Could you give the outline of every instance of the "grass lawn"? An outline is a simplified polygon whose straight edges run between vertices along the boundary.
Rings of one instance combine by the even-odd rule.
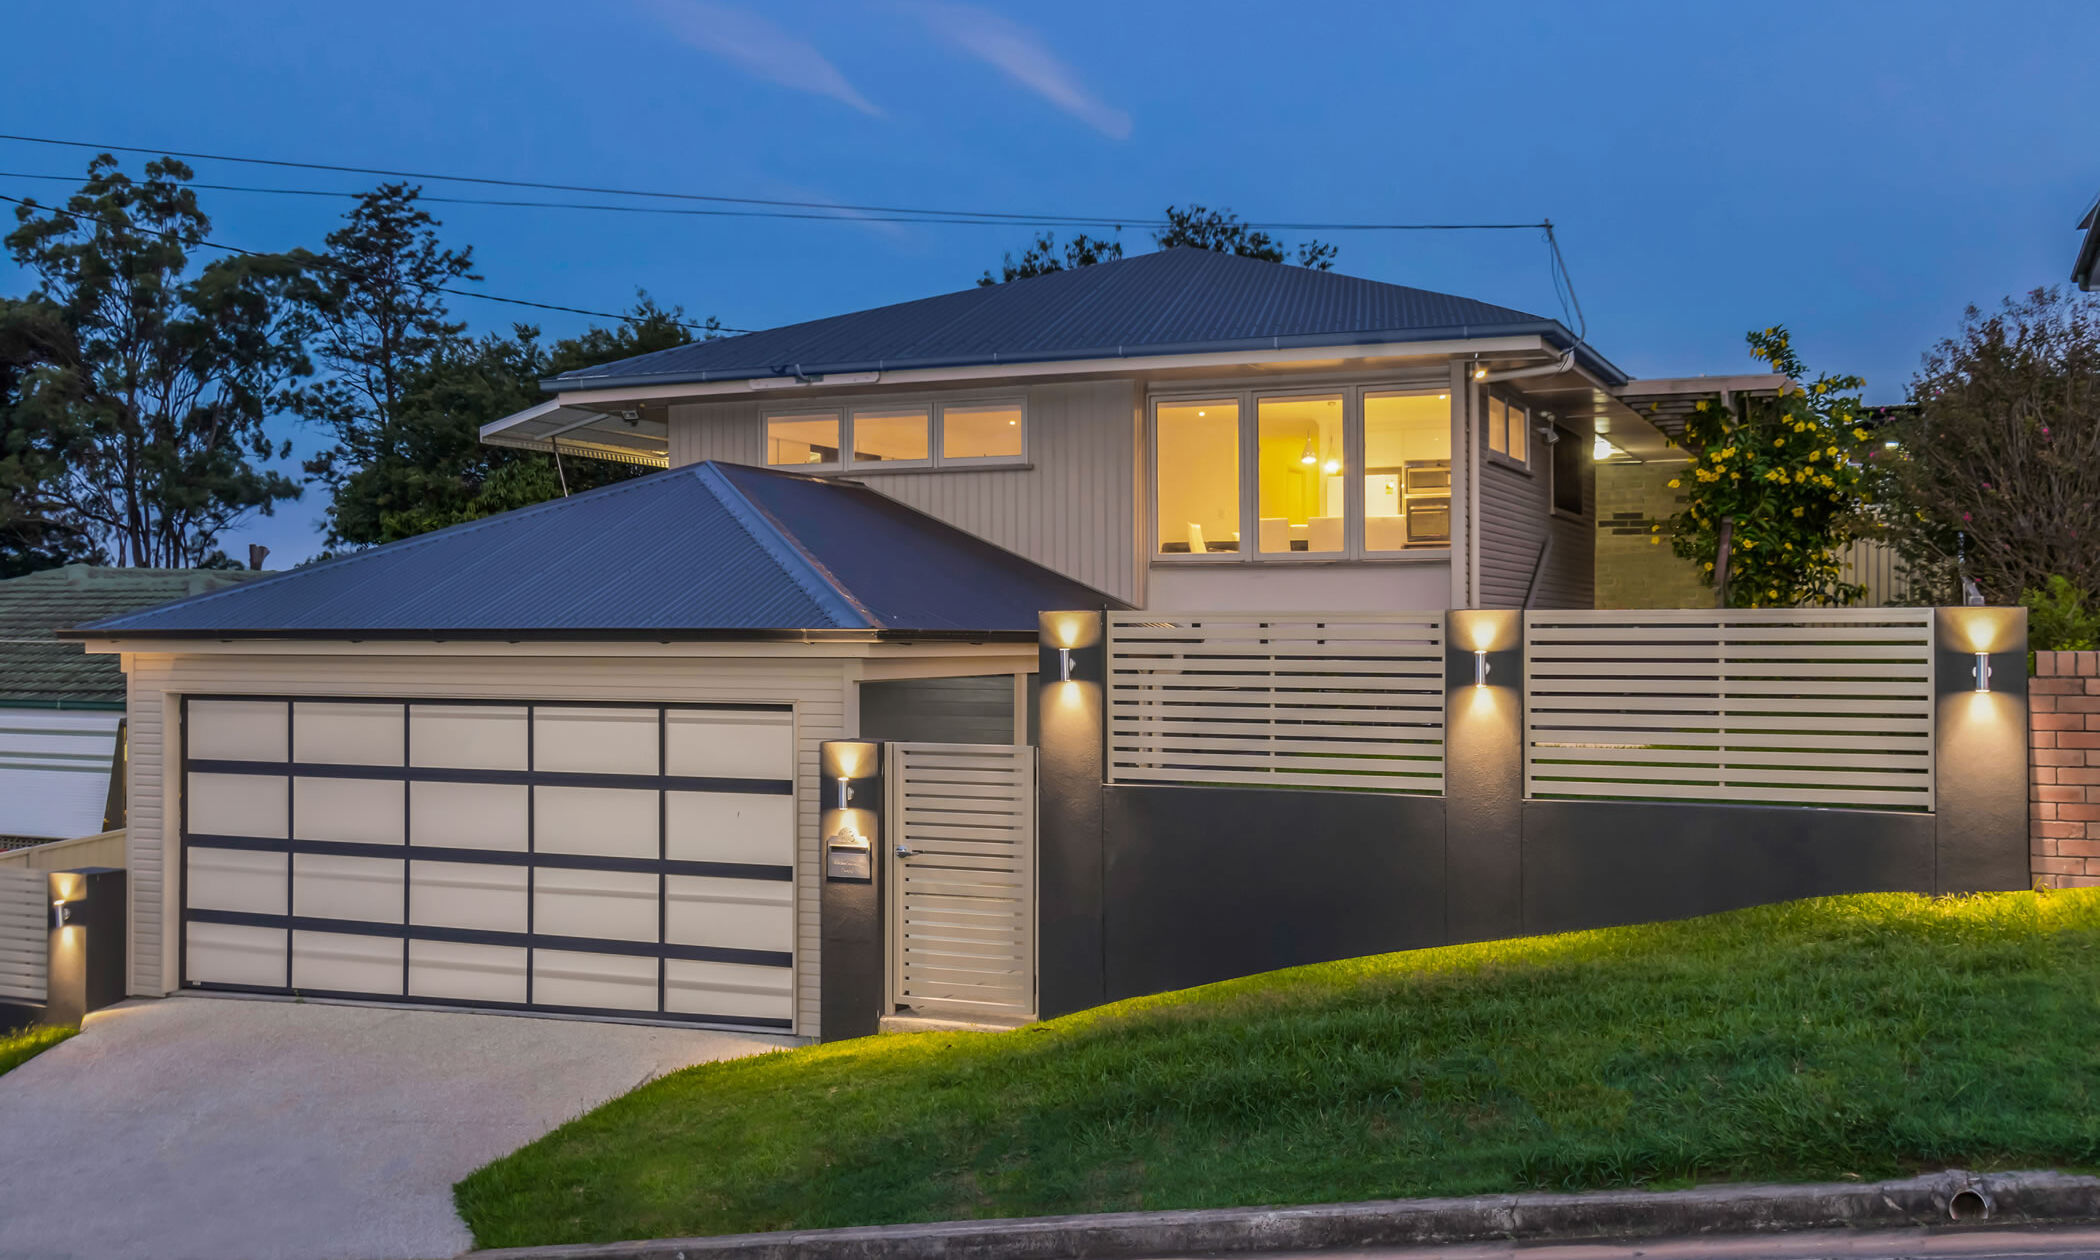
[[[1013,1033],[883,1036],[698,1067],[643,1086],[471,1175],[456,1188],[460,1209],[482,1247],[981,1217],[1769,1179],[1875,1178],[1924,1168],[2100,1167],[2100,890],[1937,899],[1890,894],[1806,901],[1677,923],[1402,953],[1294,969],[1088,1011]]]
[[[0,1032],[0,1076],[43,1052],[75,1035],[79,1030],[72,1028],[33,1027],[10,1032]]]

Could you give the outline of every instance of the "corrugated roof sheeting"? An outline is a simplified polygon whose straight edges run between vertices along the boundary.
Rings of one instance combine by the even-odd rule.
[[[745,633],[812,631],[1033,631],[1040,609],[1103,605],[1109,598],[858,486],[779,472],[703,462],[342,557],[244,587],[80,628],[92,636],[385,636]]]
[[[983,287],[711,342],[701,342],[568,373],[554,387],[583,388],[612,381],[733,379],[905,367],[1054,361],[1060,359],[1236,348],[1257,343],[1475,337],[1560,330],[1556,321],[1472,299],[1194,248],[1177,248],[1010,283]]]

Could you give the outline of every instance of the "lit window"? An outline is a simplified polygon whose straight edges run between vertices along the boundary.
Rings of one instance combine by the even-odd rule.
[[[1156,459],[1159,552],[1163,553],[1196,554],[1238,551],[1240,538],[1240,448],[1239,407],[1232,401],[1160,404],[1156,420]]]
[[[1341,552],[1344,548],[1346,464],[1343,436],[1343,400],[1339,396],[1315,398],[1264,398],[1257,403],[1257,465],[1258,471],[1257,546],[1263,554]]]
[[[840,453],[839,418],[835,413],[775,416],[767,418],[767,464],[773,466],[838,465]]]
[[[926,462],[930,454],[928,411],[923,408],[892,410],[863,410],[853,412],[852,445],[854,463]]]
[[[1366,394],[1363,398],[1365,511],[1363,543],[1366,552],[1392,552],[1414,547],[1448,547],[1450,537],[1451,438],[1448,395],[1418,394]]]
[[[1498,398],[1490,398],[1487,411],[1489,448],[1520,463],[1528,460],[1527,437],[1528,414],[1525,410]]]
[[[1021,459],[1025,450],[1022,410],[1017,404],[947,406],[942,409],[941,455],[944,460]]]

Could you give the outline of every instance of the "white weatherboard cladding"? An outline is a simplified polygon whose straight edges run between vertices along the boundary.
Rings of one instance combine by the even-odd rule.
[[[0,708],[0,835],[62,840],[96,833],[103,828],[120,714],[116,712]]]
[[[0,869],[0,1000],[39,1005],[46,1000],[48,977],[48,955],[49,877],[46,871],[9,867]]]
[[[411,763],[419,766],[522,770],[525,763],[524,701],[793,704],[794,809],[781,821],[791,828],[796,963],[791,979],[760,976],[755,991],[790,983],[798,1033],[819,1032],[818,843],[819,743],[846,736],[847,669],[856,662],[832,656],[704,656],[622,647],[542,655],[527,649],[417,653],[329,646],[312,652],[131,653],[129,866],[132,891],[132,989],[138,995],[164,995],[177,985],[175,942],[166,937],[175,918],[179,881],[169,878],[177,852],[175,811],[180,799],[172,774],[179,696],[238,693],[306,696],[502,700],[511,705],[416,705],[409,719]],[[411,993],[470,1001],[512,1001],[482,994],[510,983],[492,967],[497,947],[433,949],[417,941],[410,968]],[[230,971],[264,976],[252,983],[281,984],[286,966],[281,932],[274,947],[255,930],[199,923],[190,931],[191,960],[224,958]],[[674,1010],[708,1010],[703,990],[680,987],[714,966],[679,962],[667,978],[667,1004]],[[218,755],[254,752],[266,733]],[[278,729],[275,760],[284,759],[290,736]],[[438,807],[470,812],[476,807],[457,798]],[[508,714],[511,722],[469,720]],[[784,970],[750,967],[729,974]]]

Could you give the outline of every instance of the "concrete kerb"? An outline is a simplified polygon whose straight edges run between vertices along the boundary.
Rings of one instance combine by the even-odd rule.
[[[1978,1174],[1952,1170],[1913,1178],[1875,1183],[1711,1187],[1667,1192],[1624,1191],[1507,1195],[1302,1206],[1145,1212],[883,1226],[478,1251],[474,1260],[1090,1260],[1516,1241],[1623,1240],[1664,1236],[1966,1224],[2062,1224],[2100,1221],[2100,1178],[2041,1172]]]

